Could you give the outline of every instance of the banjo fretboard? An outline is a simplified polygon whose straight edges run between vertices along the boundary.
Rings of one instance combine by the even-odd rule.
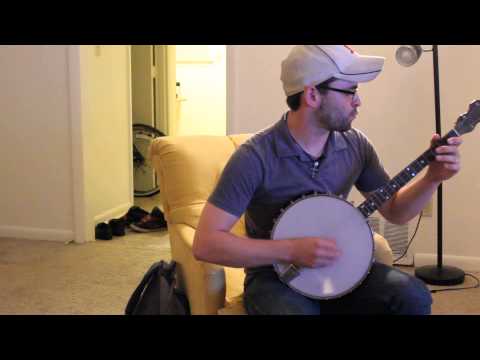
[[[427,165],[435,159],[435,149],[440,146],[447,144],[447,140],[452,137],[459,136],[459,135],[454,128],[450,132],[437,142],[437,144],[426,151],[397,175],[388,183],[371,194],[357,209],[367,218],[377,210],[397,192],[411,180],[419,174]]]

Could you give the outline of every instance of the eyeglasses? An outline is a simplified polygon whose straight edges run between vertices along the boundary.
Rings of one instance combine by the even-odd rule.
[[[351,90],[349,89],[342,89],[334,88],[326,86],[321,86],[323,87],[318,87],[318,89],[324,89],[338,92],[351,95],[354,97],[358,94],[357,91],[359,90],[356,88]]]

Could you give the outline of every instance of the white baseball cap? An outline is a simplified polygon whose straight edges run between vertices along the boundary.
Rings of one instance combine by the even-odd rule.
[[[376,56],[368,56],[360,55],[347,45],[297,45],[291,51],[285,60],[281,63],[281,79],[286,97],[302,92],[305,86],[315,86],[331,78],[350,81],[359,83],[371,81],[379,75],[383,68],[385,58]]]

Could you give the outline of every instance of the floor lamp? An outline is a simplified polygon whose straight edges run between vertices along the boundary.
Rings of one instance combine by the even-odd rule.
[[[437,191],[437,264],[420,267],[415,269],[415,276],[419,278],[428,284],[435,285],[457,285],[464,282],[465,275],[464,271],[455,267],[443,265],[443,188],[441,184]],[[433,56],[434,85],[435,103],[436,133],[441,134],[441,120],[439,73],[438,50],[438,45],[432,45],[432,49],[426,50],[419,45],[403,45],[398,48],[396,52],[396,59],[399,64],[406,67],[414,65],[419,59],[423,52],[432,52]]]

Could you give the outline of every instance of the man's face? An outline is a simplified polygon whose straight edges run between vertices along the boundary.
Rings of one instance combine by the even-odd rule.
[[[322,94],[322,102],[320,106],[317,110],[318,118],[324,128],[333,131],[345,132],[351,129],[351,125],[358,113],[358,108],[361,104],[361,102],[356,91],[358,84],[349,81],[341,80],[336,80],[333,82],[329,83]]]

